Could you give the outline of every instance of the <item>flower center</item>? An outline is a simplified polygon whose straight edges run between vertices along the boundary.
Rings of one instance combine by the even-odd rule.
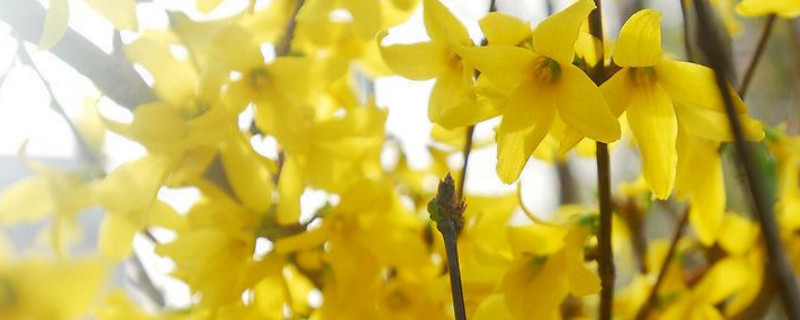
[[[263,89],[269,84],[270,80],[269,75],[266,69],[262,68],[255,68],[250,71],[248,76],[248,80],[251,87],[255,89]]]
[[[533,78],[540,83],[546,84],[550,84],[556,82],[560,78],[561,74],[561,68],[558,62],[552,59],[545,57],[540,57],[534,62],[533,71]]]
[[[649,85],[655,83],[657,79],[657,77],[654,67],[635,67],[633,68],[629,68],[629,76],[631,80],[634,84],[638,86]]]

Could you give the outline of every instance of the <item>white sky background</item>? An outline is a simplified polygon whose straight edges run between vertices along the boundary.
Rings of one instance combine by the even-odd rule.
[[[44,85],[33,70],[13,60],[17,42],[9,34],[10,28],[0,21],[0,75],[9,72],[0,90],[0,157],[14,157],[24,141],[28,140],[28,156],[35,157],[76,160],[76,142],[64,120],[49,108],[49,98]],[[396,76],[376,81],[376,96],[378,105],[387,107],[389,111],[387,129],[390,134],[400,138],[413,166],[423,166],[430,162],[425,147],[431,142],[429,136],[431,124],[427,119],[427,100],[433,81],[411,81]],[[57,98],[72,118],[80,116],[85,98],[99,96],[92,83],[48,52],[39,52],[29,43],[26,48],[51,84]],[[556,172],[551,165],[532,159],[523,173],[525,202],[528,207],[544,215],[555,210],[558,201]],[[220,7],[209,16],[202,15],[195,9],[193,0],[162,0],[151,3],[140,3],[137,8],[141,29],[166,29],[168,22],[164,9],[185,11],[194,18],[201,19],[227,16],[237,12],[246,5],[247,0],[225,0]],[[491,194],[513,191],[516,187],[503,184],[495,175],[496,151],[493,146],[473,152],[468,173],[467,191],[472,193]],[[106,52],[111,52],[113,31],[110,23],[87,7],[82,1],[70,0],[71,15],[70,26]],[[488,0],[442,0],[467,27],[474,41],[479,43],[482,35],[477,22],[487,12]],[[109,170],[126,161],[140,157],[145,151],[141,146],[110,133],[106,135],[105,148],[106,165]],[[498,0],[499,10],[536,23],[545,17],[545,2],[541,0]],[[420,9],[407,23],[391,30],[387,42],[409,43],[427,40]],[[159,195],[168,199],[179,209],[186,209],[197,196],[196,192],[184,190],[166,190]],[[593,160],[572,159],[572,168],[575,175],[591,184],[595,176]],[[607,34],[615,35],[619,27],[615,2],[605,1],[604,13]],[[323,193],[312,191],[303,196],[303,212],[310,212],[325,200]],[[169,268],[169,262],[154,256],[148,242],[137,239],[137,249],[162,268]],[[176,293],[168,296],[170,305],[182,305],[188,302],[185,288],[172,284]],[[103,101],[101,111],[111,117],[131,117],[112,106],[113,102]],[[478,126],[477,137],[491,137],[497,119]],[[565,7],[570,1],[555,0],[558,9]],[[14,174],[0,167],[0,177]],[[663,1],[654,1],[654,8],[663,7]],[[129,40],[135,35],[124,33],[123,40]],[[663,19],[677,21],[668,14]],[[264,0],[258,5],[265,5],[271,0]],[[674,7],[666,12],[675,14]]]

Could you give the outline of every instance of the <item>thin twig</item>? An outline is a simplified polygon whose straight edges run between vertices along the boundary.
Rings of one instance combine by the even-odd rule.
[[[756,68],[761,57],[764,53],[774,25],[776,20],[776,14],[769,15],[763,30],[753,56],[745,72],[740,86],[738,90],[740,96],[744,97],[746,94],[754,75]]]
[[[437,228],[443,236],[448,265],[455,320],[466,320],[466,315],[460,271],[459,259],[457,247],[457,237],[463,226],[463,213],[466,207],[462,199],[458,197],[452,176],[448,173],[444,180],[439,183],[436,197],[428,203],[428,209],[431,219],[436,222]]]
[[[689,13],[686,1],[682,0],[677,0],[680,4],[682,16],[683,29],[684,33],[684,38],[683,36],[686,57],[687,61],[692,62],[694,61],[694,57],[692,48],[691,43],[691,34],[690,29]]]
[[[598,177],[599,209],[600,222],[597,236],[598,242],[598,269],[600,276],[602,289],[600,294],[599,315],[600,320],[612,320],[615,271],[611,238],[612,234],[612,213],[610,173],[610,158],[607,143],[597,142],[596,158]],[[590,13],[589,18],[590,33],[597,39],[595,50],[598,60],[597,65],[593,67],[592,78],[598,86],[607,79],[604,54],[604,41],[602,19],[602,0],[594,0],[597,8]]]
[[[700,0],[693,0],[698,16],[698,39],[704,39],[699,44],[709,58],[711,66],[715,71],[716,82],[725,106],[725,109],[735,141],[739,161],[743,168],[754,211],[761,226],[763,239],[766,249],[768,260],[768,266],[773,274],[778,280],[778,287],[783,303],[783,307],[788,318],[794,320],[800,320],[800,294],[793,271],[786,258],[780,239],[780,231],[774,216],[772,204],[767,185],[764,180],[764,173],[758,165],[755,152],[745,140],[741,126],[726,79],[725,69],[731,63],[719,50],[721,41],[711,22],[712,17],[706,3]]]
[[[475,127],[475,125],[469,125],[466,130],[465,143],[463,151],[463,162],[461,170],[461,173],[459,177],[458,192],[459,197],[463,198],[465,187],[468,165],[473,144],[473,138]]]
[[[688,221],[689,207],[687,206],[681,215],[677,223],[667,252],[661,264],[657,278],[646,299],[636,315],[635,320],[642,320],[647,319],[647,316],[654,305],[658,295],[658,291],[663,282],[666,277],[671,262],[677,250],[678,243],[683,234]]]
[[[471,125],[467,127],[465,134],[465,143],[464,148],[462,152],[463,158],[463,162],[459,178],[458,191],[459,198],[463,198],[465,187],[468,166],[469,160],[473,145],[473,140],[475,125]],[[497,9],[496,4],[496,0],[490,0],[488,11],[491,12],[495,12]],[[488,44],[488,41],[485,37],[480,44],[484,46]],[[480,75],[480,71],[476,70],[475,73],[475,79]]]
[[[297,15],[301,8],[304,4],[305,0],[296,0],[295,5],[292,11],[283,36],[280,43],[276,47],[275,52],[276,56],[288,56],[291,52],[291,42],[293,41],[296,29],[297,23]]]

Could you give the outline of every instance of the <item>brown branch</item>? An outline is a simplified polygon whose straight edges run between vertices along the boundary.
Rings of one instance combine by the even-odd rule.
[[[600,295],[599,314],[599,320],[612,320],[615,273],[615,268],[613,258],[613,251],[611,238],[612,234],[612,205],[610,175],[610,159],[607,143],[597,142],[596,160],[598,176],[599,209],[600,222],[597,236],[598,242],[598,269],[602,286]],[[589,24],[590,32],[598,41],[595,46],[595,51],[599,62],[592,69],[591,77],[598,86],[607,79],[604,54],[604,41],[602,19],[602,0],[594,0],[597,8],[589,14]]]
[[[663,282],[666,277],[669,266],[676,252],[679,241],[683,234],[688,221],[689,207],[687,206],[681,215],[676,225],[668,250],[660,267],[656,281],[650,291],[644,303],[635,317],[636,320],[642,320],[647,319],[647,316],[654,305],[658,295],[658,291]]]
[[[105,95],[124,107],[132,109],[141,104],[152,102],[158,100],[149,86],[145,83],[127,60],[122,57],[106,54],[85,38],[73,30],[69,28],[64,37],[49,51],[92,81]],[[37,1],[25,0],[2,0],[0,4],[0,19],[12,26],[12,34],[19,39],[28,42],[37,43],[42,33],[46,11]]]
[[[770,273],[777,277],[778,290],[782,299],[784,311],[789,319],[796,320],[800,319],[800,295],[794,274],[785,255],[780,238],[780,229],[775,219],[769,188],[764,180],[764,174],[758,164],[756,154],[750,145],[745,141],[743,132],[726,79],[726,67],[731,65],[730,60],[719,51],[721,42],[718,32],[714,27],[710,10],[706,2],[699,0],[694,0],[698,18],[698,39],[704,39],[699,43],[700,47],[710,59],[710,63],[715,72],[716,83],[724,103],[725,109],[733,135],[739,161],[744,170],[748,189],[750,193],[751,203],[762,230],[762,235],[767,254]]]
[[[437,228],[443,236],[448,265],[455,320],[466,320],[466,315],[460,271],[459,258],[457,248],[457,237],[463,227],[463,213],[466,207],[464,201],[457,195],[454,181],[450,173],[439,183],[436,197],[429,202],[428,209],[431,218],[436,224]]]
[[[753,56],[744,74],[741,85],[738,90],[740,96],[744,97],[746,94],[750,84],[752,81],[758,63],[765,50],[776,20],[776,15],[772,14],[767,19],[766,25],[763,30]]]

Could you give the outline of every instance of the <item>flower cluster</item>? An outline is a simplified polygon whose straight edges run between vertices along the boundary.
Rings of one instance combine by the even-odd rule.
[[[595,0],[578,0],[535,26],[502,12],[490,12],[478,22],[486,41],[475,44],[461,21],[439,0],[274,0],[260,9],[253,0],[240,14],[218,20],[196,21],[181,13],[169,12],[170,28],[143,31],[123,47],[126,59],[149,73],[157,100],[134,107],[131,122],[106,118],[91,107],[83,124],[74,128],[89,153],[99,152],[105,129],[142,145],[147,154],[113,169],[67,170],[24,158],[35,175],[0,193],[0,224],[8,227],[45,221],[46,254],[26,256],[12,253],[10,242],[0,233],[0,319],[74,319],[88,314],[101,320],[146,319],[452,319],[454,306],[464,302],[469,319],[581,319],[604,315],[604,304],[620,319],[715,319],[750,316],[777,291],[768,268],[776,266],[767,228],[726,198],[738,176],[726,163],[736,156],[731,143],[748,141],[774,191],[778,239],[793,270],[800,271],[800,139],[784,127],[766,127],[749,115],[747,105],[731,84],[719,83],[719,72],[700,63],[679,60],[662,49],[661,12],[646,8],[630,15],[612,44],[597,37],[589,15],[599,14]],[[476,195],[463,188],[465,169],[448,160],[497,144],[497,177],[508,185],[517,182],[531,156],[550,162],[565,161],[573,149],[585,157],[608,156],[605,145],[628,140],[641,157],[641,178],[620,186],[612,199],[602,195],[613,186],[600,185],[599,202],[565,203],[545,221],[527,210],[520,194]],[[417,81],[435,79],[427,109],[436,142],[428,150],[433,162],[425,167],[412,167],[397,140],[386,135],[387,109],[376,105],[372,81],[394,74]],[[190,287],[191,306],[144,308],[121,289],[104,285],[114,267],[127,260],[137,260],[134,238],[154,244],[156,254],[175,264],[170,275]],[[456,256],[436,227],[440,217],[428,207],[437,192],[435,181],[453,173],[464,221],[458,220]],[[800,14],[800,1],[744,0],[735,9],[740,15],[793,17]],[[71,250],[83,235],[78,219],[90,207],[104,210],[95,253],[75,255]],[[429,41],[409,44],[386,44],[391,28],[407,21],[420,6]],[[105,2],[86,0],[119,29],[136,29],[135,2],[119,0],[120,8]],[[66,0],[52,0],[40,47],[54,46],[67,27]],[[660,211],[674,211],[676,230],[672,242],[645,234],[646,220]],[[200,197],[183,213],[158,194],[164,189],[194,189]],[[472,141],[474,126],[499,117],[494,141]],[[454,300],[448,278],[454,258],[459,265],[464,301]],[[300,198],[312,192],[324,194],[328,202],[315,208]],[[197,0],[200,11],[213,11],[221,0]],[[524,212],[529,219],[520,224],[515,214]],[[693,232],[683,232],[687,220]]]

